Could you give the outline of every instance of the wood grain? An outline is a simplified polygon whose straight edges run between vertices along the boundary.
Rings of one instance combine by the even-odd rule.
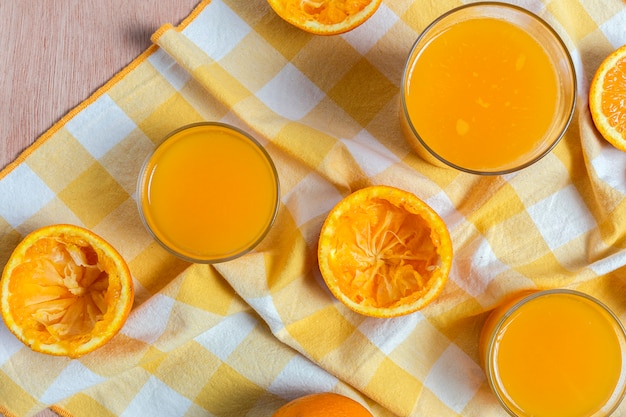
[[[150,46],[150,35],[164,23],[177,24],[191,12],[200,0],[160,0],[156,1],[134,0],[1,0],[0,8],[0,169],[8,164],[70,110],[87,98],[114,75]],[[45,410],[36,417],[58,416],[51,411]]]
[[[164,23],[177,24],[191,12],[200,0],[162,0],[154,1],[132,0],[10,0],[0,2],[0,128],[0,169],[8,164],[70,110],[84,100],[143,51],[150,46],[150,35]]]

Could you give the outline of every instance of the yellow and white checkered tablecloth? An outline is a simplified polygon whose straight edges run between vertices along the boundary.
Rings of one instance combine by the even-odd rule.
[[[504,416],[486,382],[477,360],[477,339],[486,314],[508,294],[519,289],[571,287],[596,295],[626,320],[626,156],[606,143],[593,127],[586,102],[590,79],[603,58],[626,41],[626,5],[623,1],[523,0],[515,2],[546,19],[560,34],[573,55],[578,77],[579,98],[575,118],[561,144],[535,166],[506,176],[480,177],[428,165],[412,152],[401,134],[399,120],[399,88],[405,59],[419,32],[440,14],[463,3],[457,0],[386,0],[368,23],[346,34],[329,37],[312,36],[285,23],[272,12],[265,0],[206,0],[177,28],[165,24],[152,38],[156,44],[50,130],[0,174],[0,267],[28,231],[51,223],[72,223],[88,227],[112,243],[129,263],[136,285],[136,304],[122,332],[102,349],[76,360],[38,354],[21,345],[0,322],[0,411],[10,416],[29,416],[50,405],[63,416],[86,417],[125,416],[269,416],[288,400],[311,392],[336,391],[361,401],[377,416]],[[283,193],[276,225],[255,252],[233,261],[212,266],[186,263],[170,255],[151,239],[138,216],[135,198],[136,177],[145,157],[172,129],[200,120],[226,121],[252,134],[264,145],[276,163]],[[431,205],[449,225],[456,255],[449,282],[436,302],[419,312],[396,319],[375,319],[353,314],[331,296],[320,277],[316,260],[316,241],[326,213],[345,195],[369,184],[388,184],[411,191]],[[626,403],[615,415],[626,417]]]

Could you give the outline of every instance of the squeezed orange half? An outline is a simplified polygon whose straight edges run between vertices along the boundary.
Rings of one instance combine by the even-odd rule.
[[[146,163],[141,175],[138,187],[140,209],[146,226],[156,239],[168,249],[185,259],[198,262],[218,262],[232,259],[250,250],[263,239],[273,222],[278,208],[279,194],[278,178],[273,162],[262,146],[248,135],[230,126],[217,123],[203,123],[189,126],[173,133],[160,145]]]

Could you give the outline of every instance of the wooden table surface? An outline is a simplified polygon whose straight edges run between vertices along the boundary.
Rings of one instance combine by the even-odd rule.
[[[200,0],[160,0],[156,1],[126,0],[1,0],[0,8],[0,169],[6,166],[65,114],[89,96],[149,46],[151,34],[164,23],[177,24],[191,12]],[[36,417],[57,416],[46,409]]]
[[[0,169],[15,159],[22,151],[70,110],[84,100],[150,45],[150,35],[164,23],[177,24],[191,12],[199,0],[160,0],[156,1],[128,0],[2,0],[0,4],[0,114],[2,118],[0,125]]]

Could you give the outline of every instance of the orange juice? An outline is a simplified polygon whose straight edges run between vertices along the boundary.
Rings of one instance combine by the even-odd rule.
[[[578,292],[563,290],[552,290],[532,294],[504,305],[494,311],[485,324],[480,345],[481,357],[492,388],[505,408],[511,411],[513,415],[524,416],[575,417],[607,415],[618,405],[624,390],[624,348],[626,341],[623,329],[619,321],[607,308],[591,297]]]
[[[216,262],[231,259],[249,250],[263,238],[273,221],[277,210],[279,194],[277,176],[274,165],[266,152],[256,141],[245,134],[229,126],[216,123],[204,123],[190,126],[175,132],[162,143],[146,163],[138,185],[139,202],[145,224],[157,240],[173,252],[189,260],[201,262]]]
[[[479,172],[506,171],[539,157],[556,142],[551,132],[559,111],[559,81],[557,71],[548,52],[531,34],[516,24],[494,17],[483,17],[479,15],[456,22],[423,42],[423,46],[412,52],[405,72],[403,98],[405,114],[417,137],[414,145],[425,146],[440,159],[460,169]]]

